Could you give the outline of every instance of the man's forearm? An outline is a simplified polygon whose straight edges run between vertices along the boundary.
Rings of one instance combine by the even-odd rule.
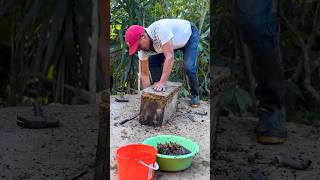
[[[161,82],[166,82],[168,79],[171,73],[174,61],[174,59],[172,58],[166,58],[163,65],[163,70],[162,75],[160,81]]]
[[[150,79],[148,75],[143,75],[139,78],[141,78],[142,89],[144,89],[150,86]]]

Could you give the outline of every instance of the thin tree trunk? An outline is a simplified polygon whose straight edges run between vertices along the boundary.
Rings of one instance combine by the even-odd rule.
[[[109,54],[109,44],[107,39],[110,31],[108,23],[110,19],[110,14],[109,10],[110,4],[105,0],[97,0],[99,3],[99,15],[100,25],[99,48],[99,56],[104,73],[105,85],[106,90],[101,94],[102,102],[100,105],[99,131],[98,138],[98,142],[96,152],[95,175],[95,180],[101,180],[110,179],[110,170],[108,169],[109,161],[109,153],[110,151],[108,147],[110,142],[109,137],[109,121],[110,115],[109,111],[110,107],[110,89],[109,66],[109,62],[107,58]]]
[[[208,11],[210,6],[209,7],[209,3],[210,2],[206,1],[204,3],[204,8],[205,8],[200,18],[199,27],[199,34],[201,34],[202,30],[206,15]]]
[[[318,106],[319,107],[320,105],[320,96],[317,90],[312,86],[311,81],[311,77],[310,62],[310,58],[309,56],[307,47],[305,47],[303,48],[304,58],[304,69],[305,75],[304,82],[304,86],[307,91],[312,97],[315,101]],[[319,109],[318,107],[317,111],[319,111]]]
[[[15,62],[15,45],[14,38],[15,40],[14,33],[12,33],[11,36],[10,40],[11,46],[11,56],[10,69],[9,73],[10,71],[9,81],[10,79],[9,85],[10,83],[10,93],[9,100],[11,105],[15,105],[16,103],[16,88],[14,88],[16,80],[16,67],[17,69]],[[12,20],[12,30],[14,30],[15,26],[15,19],[13,15]]]
[[[218,131],[219,125],[219,118],[221,110],[221,95],[223,92],[225,88],[225,86],[229,78],[231,73],[229,68],[222,67],[211,65],[211,70],[210,70],[213,75],[213,78],[211,82],[211,87],[210,102],[211,100],[210,107],[210,114],[211,118],[210,121],[212,124],[210,133],[210,137],[211,141],[210,140],[210,145],[213,149],[210,154],[210,157],[213,158],[217,152]]]
[[[98,49],[97,51],[98,43],[98,30],[99,26],[98,13],[97,0],[92,0],[92,22],[92,27],[91,46],[91,54],[89,66],[89,91],[91,92],[90,103],[93,104],[94,104],[96,99],[95,95],[96,91],[96,81],[97,59],[97,55]]]

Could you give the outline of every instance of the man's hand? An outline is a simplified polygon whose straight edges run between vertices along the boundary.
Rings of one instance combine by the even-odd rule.
[[[156,82],[153,87],[153,89],[160,92],[161,91],[165,91],[165,87],[166,83],[164,82],[158,81],[160,82]]]

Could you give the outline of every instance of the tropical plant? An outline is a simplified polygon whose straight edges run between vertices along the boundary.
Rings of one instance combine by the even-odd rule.
[[[102,88],[104,81],[101,66],[97,60],[98,28],[99,24],[98,15],[97,1],[80,0],[76,1],[70,0],[46,0],[6,1],[2,0],[0,3],[2,8],[0,11],[0,28],[5,33],[1,33],[1,46],[5,46],[9,48],[10,56],[10,71],[9,84],[5,85],[10,104],[15,104],[24,103],[23,98],[29,88],[36,88],[44,102],[63,102],[65,103],[76,102],[80,99],[93,102],[95,97],[91,96],[98,90]]]

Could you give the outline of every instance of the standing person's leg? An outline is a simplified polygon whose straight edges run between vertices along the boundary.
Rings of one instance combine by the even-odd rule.
[[[199,34],[197,29],[193,24],[191,25],[192,33],[187,43],[183,49],[184,59],[184,68],[187,75],[189,85],[190,89],[191,99],[191,106],[194,107],[198,107],[200,103],[199,104],[198,90],[198,86],[197,67],[197,50],[199,42]]]
[[[283,105],[284,97],[283,75],[279,47],[279,28],[276,10],[277,4],[277,0],[237,0],[236,11],[237,24],[242,39],[247,45],[251,55],[254,74],[255,76],[257,85],[256,90],[256,95],[259,101],[259,123],[257,129],[257,140],[262,143],[271,144],[284,142],[286,135],[286,129],[283,114],[281,110]]]
[[[159,81],[161,79],[162,71],[163,64],[165,57],[163,53],[159,54],[157,54],[155,55],[149,56],[148,60],[149,68],[151,76],[151,84],[152,84]]]

